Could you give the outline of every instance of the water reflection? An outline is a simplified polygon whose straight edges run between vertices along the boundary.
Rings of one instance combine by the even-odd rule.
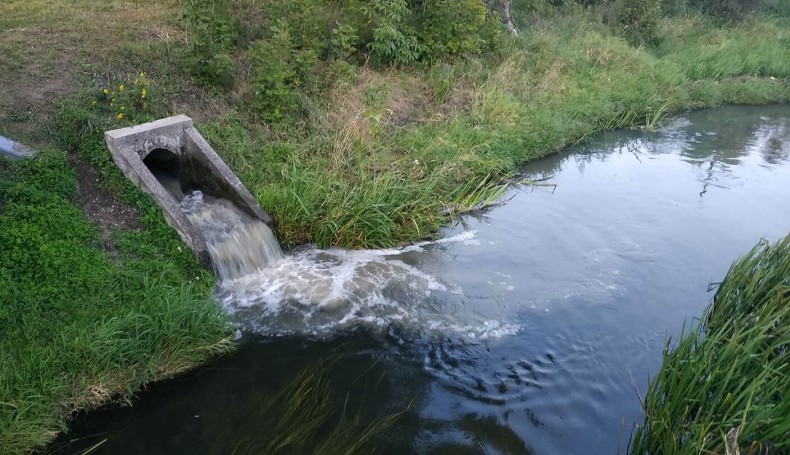
[[[256,415],[272,392],[317,360],[338,358],[330,375],[336,397],[350,396],[350,409],[363,410],[363,423],[399,410],[408,409],[379,441],[384,454],[613,454],[624,447],[631,426],[642,417],[638,396],[659,366],[665,337],[677,334],[685,320],[699,315],[711,297],[706,286],[722,277],[732,261],[761,238],[775,239],[790,232],[790,159],[790,107],[764,106],[755,108],[726,108],[692,114],[655,133],[633,130],[607,133],[564,155],[556,155],[525,167],[524,176],[533,179],[548,178],[554,186],[526,186],[512,190],[508,204],[449,227],[445,236],[463,241],[427,244],[404,251],[373,254],[371,275],[403,281],[406,286],[375,288],[392,308],[409,309],[409,318],[398,320],[378,311],[378,323],[365,331],[346,327],[329,340],[273,337],[244,345],[237,354],[187,379],[155,387],[133,409],[92,414],[75,428],[88,439],[58,446],[58,453],[74,453],[96,441],[95,434],[113,435],[96,453],[226,453],[240,440],[260,438],[262,417]],[[444,287],[417,298],[408,285],[413,276],[431,276]],[[488,322],[513,329],[504,332]]]

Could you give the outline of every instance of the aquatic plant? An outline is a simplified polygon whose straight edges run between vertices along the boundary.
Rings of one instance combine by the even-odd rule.
[[[339,402],[328,374],[336,359],[329,359],[317,362],[301,371],[291,382],[277,391],[260,407],[248,412],[249,420],[262,429],[256,438],[245,437],[240,440],[233,451],[234,455],[253,454],[268,454],[272,455],[300,453],[309,453],[317,455],[343,455],[375,453],[377,445],[376,437],[393,424],[406,410],[389,414],[365,424],[362,419],[360,410],[355,411],[348,407],[349,395]],[[363,390],[355,390],[354,394],[364,394]]]
[[[790,454],[790,318],[790,235],[774,244],[762,241],[747,254],[735,262],[718,288],[712,303],[702,318],[684,329],[678,340],[667,342],[661,369],[651,381],[643,402],[645,421],[635,429],[630,445],[630,454]]]

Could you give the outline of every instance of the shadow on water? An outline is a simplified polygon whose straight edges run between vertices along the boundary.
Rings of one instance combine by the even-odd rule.
[[[790,232],[790,109],[786,106],[722,108],[688,115],[655,132],[631,130],[606,133],[565,154],[552,156],[524,168],[525,179],[547,179],[551,186],[514,187],[506,204],[447,228],[443,239],[398,250],[362,252],[299,250],[256,275],[219,286],[217,299],[249,333],[237,353],[181,378],[153,386],[130,408],[103,409],[78,418],[71,431],[50,448],[50,454],[80,453],[98,443],[96,454],[265,453],[279,423],[321,408],[325,423],[302,435],[297,453],[324,453],[338,426],[353,429],[349,434],[364,435],[370,424],[397,415],[374,439],[379,454],[611,454],[624,450],[632,425],[643,418],[638,397],[659,365],[666,335],[676,335],[685,320],[698,316],[709,300],[708,284],[721,278],[733,260],[761,238],[776,239]],[[310,387],[331,398],[329,417],[321,399],[300,406],[289,400],[271,401],[321,364],[318,386]]]

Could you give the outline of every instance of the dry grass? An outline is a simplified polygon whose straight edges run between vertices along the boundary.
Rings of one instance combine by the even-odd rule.
[[[0,77],[0,122],[8,132],[28,136],[37,124],[45,122],[52,114],[53,100],[59,99],[81,88],[79,81],[82,77],[104,72],[107,67],[119,68],[118,62],[124,60],[124,51],[128,46],[163,41],[177,43],[181,32],[173,23],[179,8],[178,2],[174,0],[151,2],[140,0],[112,0],[98,3],[86,0],[69,1],[67,6],[60,2],[48,0],[6,0],[0,3]]]

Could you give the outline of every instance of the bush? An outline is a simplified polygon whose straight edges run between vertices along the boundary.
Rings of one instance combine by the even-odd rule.
[[[428,57],[434,61],[446,57],[480,52],[485,42],[481,32],[486,24],[487,10],[483,2],[479,0],[425,0],[421,7],[423,11],[418,17],[418,35],[420,42],[425,49]]]
[[[424,49],[415,36],[415,31],[405,24],[406,20],[411,14],[406,0],[380,0],[368,5],[363,5],[361,9],[370,22],[375,24],[372,34],[372,40],[366,44],[374,61],[380,64],[388,64],[407,65],[419,60],[423,53]]]
[[[657,40],[657,26],[661,5],[661,0],[616,0],[614,7],[616,14],[616,19],[617,23],[621,28],[623,35],[629,42],[636,45],[643,44],[655,44]]]
[[[706,13],[726,21],[734,22],[740,20],[745,12],[752,10],[757,6],[758,0],[693,0],[694,4],[702,9]]]
[[[184,64],[191,76],[204,85],[220,87],[227,87],[231,85],[234,75],[233,63],[229,55],[229,50],[236,39],[237,29],[234,25],[226,0],[190,0],[185,3],[181,18],[188,32],[188,46]]]
[[[289,26],[287,22],[281,19],[272,28],[272,37],[268,40],[258,40],[248,49],[248,55],[253,68],[253,74],[250,81],[252,88],[252,109],[266,121],[276,121],[298,108],[299,104],[299,98],[296,91],[302,84],[302,75],[309,73],[317,62],[317,55],[311,49],[298,49],[294,47]]]

